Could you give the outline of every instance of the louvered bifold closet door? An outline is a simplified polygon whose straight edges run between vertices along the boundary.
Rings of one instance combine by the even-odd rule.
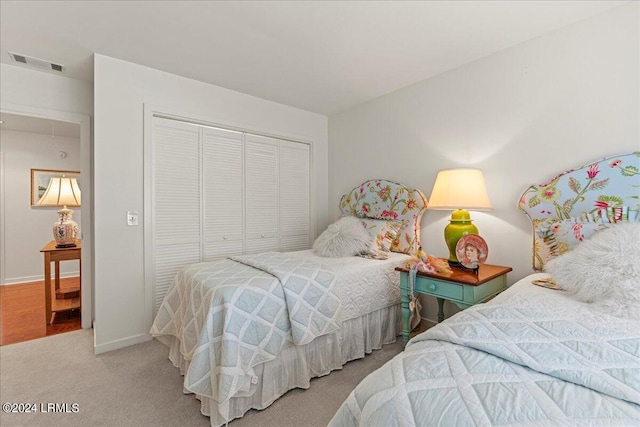
[[[245,198],[246,214],[246,254],[278,250],[278,141],[271,138],[246,134],[245,150],[246,184]]]
[[[310,206],[310,168],[309,145],[302,143],[297,143],[281,140],[279,154],[279,180],[280,204],[279,208],[280,232],[280,246],[279,250],[284,252],[308,249],[310,245]]]
[[[152,200],[152,214],[154,250],[153,262],[155,267],[154,292],[155,314],[179,269],[188,264],[200,261],[201,242],[200,223],[201,208],[200,203],[200,129],[196,126],[160,118],[154,118],[152,158],[153,191]]]
[[[244,204],[243,181],[243,133],[221,129],[204,128],[203,133],[204,235],[204,260],[207,261],[228,256],[243,254],[243,208]]]

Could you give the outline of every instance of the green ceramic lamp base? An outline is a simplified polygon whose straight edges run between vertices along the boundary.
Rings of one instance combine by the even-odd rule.
[[[452,212],[450,223],[445,228],[444,232],[445,240],[449,250],[449,264],[456,266],[461,266],[456,255],[456,245],[461,237],[467,234],[479,234],[477,227],[473,224],[468,211],[463,209],[459,209]]]

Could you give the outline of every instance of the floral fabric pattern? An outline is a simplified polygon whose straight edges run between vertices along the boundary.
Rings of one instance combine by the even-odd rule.
[[[368,180],[343,196],[339,205],[342,214],[365,218],[393,220],[400,221],[401,227],[398,233],[391,241],[390,251],[411,254],[415,254],[420,244],[420,223],[427,206],[427,199],[421,191],[416,189],[410,189],[403,185],[391,181],[381,180]]]
[[[566,171],[558,175],[546,184],[530,186],[521,197],[518,206],[531,218],[534,228],[534,251],[533,268],[538,271],[544,269],[544,264],[550,259],[567,251],[582,241],[611,224],[622,221],[640,221],[640,151],[628,154],[606,158],[584,166],[578,169]]]
[[[365,218],[361,218],[360,220],[365,229],[368,231],[373,238],[372,246],[371,248],[373,252],[383,251],[390,252],[393,241],[397,238],[399,232],[403,225],[403,222],[398,220],[377,219]]]

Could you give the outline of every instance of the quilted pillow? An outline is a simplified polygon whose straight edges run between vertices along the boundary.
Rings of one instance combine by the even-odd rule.
[[[614,224],[609,224],[607,228],[598,232],[579,245],[547,263],[546,270],[557,284],[580,301],[592,304],[596,308],[618,316],[633,316],[637,318],[640,312],[640,222],[621,222]]]
[[[360,220],[373,239],[373,242],[370,248],[374,253],[380,251],[389,252],[393,241],[397,236],[402,226],[402,222],[397,220],[376,219],[366,218],[360,218]]]
[[[362,222],[356,217],[347,216],[341,218],[329,226],[315,241],[313,245],[313,249],[316,254],[323,257],[332,257],[330,258],[353,256],[368,251],[372,243],[372,237],[363,226]]]

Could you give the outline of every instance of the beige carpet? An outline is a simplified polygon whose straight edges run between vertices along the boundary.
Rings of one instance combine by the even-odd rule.
[[[167,357],[167,348],[156,340],[97,356],[93,356],[93,330],[83,330],[0,347],[0,403],[35,403],[39,411],[49,403],[68,404],[68,411],[74,411],[73,403],[77,404],[77,412],[0,413],[0,426],[209,426],[209,419],[200,413],[198,400],[194,396],[182,394],[182,377]],[[324,377],[313,380],[308,390],[297,389],[290,391],[264,411],[251,411],[242,418],[229,423],[231,427],[254,426],[264,427],[307,426],[326,426],[342,402],[362,379],[401,351],[400,336],[398,341],[361,359],[349,363],[341,370]]]

